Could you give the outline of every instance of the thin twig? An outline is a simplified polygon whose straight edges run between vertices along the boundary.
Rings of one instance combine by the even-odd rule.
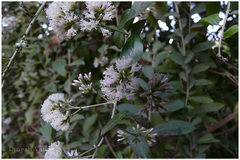
[[[237,157],[230,149],[220,142],[217,142],[223,147],[235,157]]]
[[[48,1],[44,1],[40,7],[39,8],[35,15],[35,16],[32,20],[25,32],[22,38],[21,39],[19,46],[17,47],[16,48],[6,67],[6,68],[3,73],[2,76],[2,87],[3,89],[4,81],[5,77],[7,72],[10,68],[14,60],[16,55],[20,52],[22,48],[22,44],[24,41],[24,40],[28,34],[30,30],[31,29],[34,22],[35,22],[39,15],[41,11],[44,7],[47,2]]]
[[[229,0],[228,4],[225,18],[223,23],[220,37],[219,44],[218,52],[217,56],[221,58],[224,58],[226,61],[227,59],[222,56],[221,53],[221,48],[222,40],[224,33],[224,32],[226,21],[227,20],[230,8],[230,2]]]

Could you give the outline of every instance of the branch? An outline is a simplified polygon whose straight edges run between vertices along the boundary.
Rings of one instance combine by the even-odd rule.
[[[227,20],[230,8],[230,2],[228,2],[228,4],[225,18],[223,23],[220,37],[219,44],[218,52],[217,56],[221,58],[225,61],[227,61],[227,58],[224,58],[221,54],[221,48],[222,40],[224,33],[224,32],[226,21]]]
[[[39,8],[35,15],[35,16],[32,20],[25,32],[22,38],[21,39],[19,46],[17,47],[16,48],[6,67],[6,68],[2,74],[2,88],[3,88],[5,76],[7,72],[10,68],[14,60],[16,55],[20,52],[22,48],[22,44],[24,41],[24,40],[28,34],[30,30],[31,29],[34,22],[35,22],[39,15],[41,11],[44,7],[47,2],[48,1],[44,1],[40,7]]]

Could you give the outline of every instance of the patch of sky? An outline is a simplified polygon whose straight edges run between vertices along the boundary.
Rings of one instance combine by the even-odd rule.
[[[166,23],[160,20],[158,20],[158,24],[160,28],[162,28],[163,31],[168,31],[169,29],[169,28],[166,24]]]

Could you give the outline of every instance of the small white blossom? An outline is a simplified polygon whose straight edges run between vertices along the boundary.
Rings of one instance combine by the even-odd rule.
[[[155,18],[157,14],[156,9],[154,5],[155,5],[154,1],[153,3],[150,3],[152,4],[148,7],[138,16],[139,20],[146,20],[148,17],[151,12],[152,14]]]
[[[70,157],[74,157],[78,156],[77,148],[76,150],[72,150],[69,152],[68,150],[66,153],[67,156]]]
[[[104,64],[108,63],[108,57],[103,56],[102,58],[96,58],[94,59],[94,63],[93,64],[96,69],[99,65],[104,66]]]
[[[60,142],[58,141],[59,142],[55,142],[50,145],[46,153],[45,154],[44,158],[47,159],[61,159],[62,157],[62,147]]]
[[[12,33],[19,27],[19,24],[17,23],[18,19],[14,16],[10,16],[8,17],[3,17],[2,20],[2,30],[3,34]]]
[[[105,36],[107,39],[110,35],[111,37],[112,32],[108,31],[110,30],[105,29],[102,27],[99,28],[101,29],[103,36]]]
[[[67,121],[68,116],[69,112],[67,110],[66,114],[61,113],[58,107],[63,105],[62,104],[60,101],[66,102],[67,103],[64,97],[64,94],[62,93],[56,93],[51,95],[44,101],[44,102],[42,106],[41,111],[42,117],[45,122],[50,123],[53,128],[57,131],[61,130],[64,131],[68,130],[70,126],[70,125]],[[58,106],[57,108],[56,106],[59,105]]]
[[[86,31],[84,30],[90,31],[93,29],[95,29],[105,21],[110,20],[112,20],[114,17],[115,8],[114,5],[110,5],[112,4],[112,2],[102,1],[104,2],[98,1],[97,2],[91,1],[87,1],[85,2],[87,10],[83,12],[83,13],[85,20],[83,19],[80,20],[80,26],[82,31]],[[111,34],[107,29],[100,27],[101,30],[103,35],[104,36],[108,38]]]
[[[100,81],[101,85],[101,89],[104,95],[110,100],[116,100],[118,101],[122,99],[123,98],[123,94],[125,91],[128,84],[126,83],[126,79],[128,79],[132,78],[134,72],[139,70],[140,69],[138,64],[137,63],[132,65],[132,60],[133,59],[129,58],[122,57],[122,59],[117,59],[119,60],[115,61],[115,68],[113,65],[107,68],[106,69],[103,73],[104,77],[104,79]],[[131,66],[131,71],[130,69]]]
[[[73,11],[72,11],[75,4],[75,2],[68,2],[54,1],[54,2],[50,4],[48,8],[46,10],[46,14],[48,19],[50,23],[50,25],[59,37],[60,39],[64,39],[68,40],[72,37],[76,35],[77,30],[73,28],[74,25],[78,20],[79,19],[77,15],[75,15]]]

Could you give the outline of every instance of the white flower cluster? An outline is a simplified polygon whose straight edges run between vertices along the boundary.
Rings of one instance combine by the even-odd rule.
[[[2,27],[3,31],[2,29],[3,34],[12,33],[19,27],[19,24],[17,23],[18,19],[14,16],[10,16],[8,17],[3,17],[2,20]]]
[[[45,154],[44,158],[47,159],[61,159],[62,157],[62,147],[60,142],[58,141],[59,142],[55,142],[50,145],[46,153]]]
[[[80,22],[80,26],[82,31],[89,30],[87,31],[91,31],[93,29],[97,29],[98,26],[102,24],[101,23],[107,20],[112,20],[114,17],[115,8],[114,5],[110,5],[112,4],[111,2],[103,1],[98,1],[96,2],[92,1],[88,1],[86,2],[85,2],[87,10],[83,12],[83,15],[85,15],[85,19],[81,19]],[[100,26],[103,36],[108,37],[111,35],[111,32],[108,30]],[[86,19],[88,20],[85,20]]]
[[[104,64],[108,63],[108,57],[102,56],[104,57],[99,58],[95,58],[94,61],[94,63],[93,64],[96,69],[100,64],[103,68]]]
[[[66,107],[67,104],[70,103],[68,100],[66,101],[63,93],[56,93],[51,95],[44,101],[44,102],[41,109],[42,117],[45,122],[50,123],[53,128],[57,131],[61,130],[63,131],[67,131],[70,127],[68,120],[69,111],[68,111],[64,114],[59,110],[63,107]]]
[[[73,9],[74,11],[75,6],[75,2],[70,2],[54,1],[54,2],[50,4],[48,8],[46,10],[47,17],[50,23],[50,25],[59,37],[60,39],[64,39],[68,40],[76,35],[77,31],[74,27],[75,22],[79,20],[78,16],[74,14]]]
[[[141,69],[141,65],[136,62],[137,63],[133,63],[132,59],[123,57],[122,59],[118,59],[115,63],[116,65],[115,70],[113,65],[105,69],[107,70],[103,72],[104,76],[104,80],[102,80],[100,81],[101,85],[101,90],[106,97],[110,100],[116,100],[118,101],[122,99],[123,97],[123,92],[125,91],[127,82],[133,75],[132,73],[139,71]],[[132,67],[131,68],[131,69],[128,68]]]

